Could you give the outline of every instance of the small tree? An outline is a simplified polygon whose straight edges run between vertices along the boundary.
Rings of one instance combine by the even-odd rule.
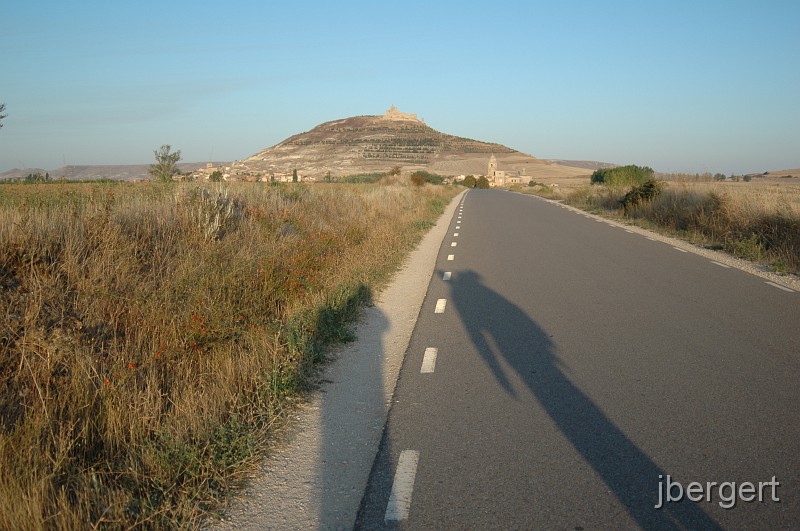
[[[470,175],[469,175],[462,181],[462,185],[468,188],[474,188],[476,185],[476,180],[474,176]]]
[[[8,115],[2,114],[5,110],[6,106],[4,103],[0,103],[0,129],[3,127],[2,120]]]
[[[590,180],[591,184],[604,184],[610,186],[631,186],[641,184],[654,177],[654,169],[647,167],[641,167],[634,165],[628,165],[611,168],[602,168],[595,171],[591,176]]]
[[[171,153],[171,145],[162,145],[159,149],[154,151],[156,163],[149,166],[148,172],[154,180],[163,181],[171,181],[175,175],[180,174],[176,164],[181,160],[181,154],[180,150]]]
[[[392,176],[399,176],[401,173],[401,167],[399,166],[394,166],[394,167],[390,169],[387,173],[387,175]]]
[[[221,172],[222,171],[216,170],[210,174],[209,179],[212,182],[220,182],[223,180],[223,176]]]
[[[292,182],[294,182],[294,183],[298,182],[298,174],[296,169],[293,169],[292,176]]]
[[[485,176],[481,176],[477,179],[475,187],[477,188],[486,189],[490,188],[490,184],[488,180]]]

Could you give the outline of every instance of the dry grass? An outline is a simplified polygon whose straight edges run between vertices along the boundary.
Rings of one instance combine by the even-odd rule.
[[[667,187],[661,195],[650,203],[643,204],[630,212],[631,217],[646,220],[702,243],[712,246],[718,246],[737,256],[770,266],[773,271],[800,273],[800,186],[787,184],[767,183],[674,183]]]
[[[623,212],[619,202],[626,189],[586,185],[582,187],[556,188],[537,187],[518,190],[566,202],[574,206],[605,215],[627,218],[652,229],[659,230],[714,248],[725,250],[735,255],[767,266],[775,272],[800,274],[800,184],[786,179],[768,181],[759,179],[749,182],[664,182],[664,191],[654,200]]]
[[[0,523],[0,529],[171,527],[195,526],[225,493],[233,476],[264,450],[265,434],[305,385],[310,366],[323,358],[322,345],[350,337],[348,323],[375,287],[385,281],[458,190],[442,187],[413,187],[401,184],[360,186],[239,184],[225,187],[145,184],[103,185],[6,185],[0,188]]]

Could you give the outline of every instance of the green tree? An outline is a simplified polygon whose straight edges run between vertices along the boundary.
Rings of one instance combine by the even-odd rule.
[[[292,182],[298,182],[298,174],[296,169],[293,169],[292,174]]]
[[[2,121],[7,116],[6,114],[2,114],[5,110],[6,106],[5,103],[0,103],[0,130],[3,126]]]
[[[216,170],[210,174],[209,179],[210,181],[215,182],[220,182],[223,180],[223,176],[221,172],[222,171]]]
[[[641,167],[634,165],[628,165],[611,168],[604,168],[596,170],[591,177],[591,184],[604,184],[610,186],[628,186],[641,184],[653,178],[655,173],[653,169],[648,167]]]
[[[180,149],[172,153],[170,145],[162,145],[159,149],[154,151],[156,163],[149,166],[148,172],[153,180],[164,181],[171,181],[175,175],[180,174],[176,164],[181,160],[181,154]]]
[[[490,184],[488,180],[485,176],[481,176],[477,179],[475,187],[477,188],[486,189],[490,188]]]
[[[469,175],[462,181],[462,185],[468,188],[474,188],[476,185],[476,180],[474,176],[470,175]]]

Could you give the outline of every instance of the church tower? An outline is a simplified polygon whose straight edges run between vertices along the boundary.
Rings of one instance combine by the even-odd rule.
[[[489,160],[488,166],[487,177],[489,179],[493,179],[495,175],[495,173],[497,169],[497,161],[494,155],[495,154],[492,154]]]

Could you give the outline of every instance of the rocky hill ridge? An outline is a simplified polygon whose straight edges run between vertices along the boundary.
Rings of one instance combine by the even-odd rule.
[[[500,144],[484,142],[442,133],[430,127],[420,120],[386,118],[392,109],[383,116],[359,116],[326,122],[307,132],[294,135],[279,143],[233,165],[231,172],[233,178],[262,178],[289,174],[296,169],[303,177],[320,179],[328,175],[333,177],[363,173],[384,172],[398,165],[405,171],[419,169],[450,174],[469,173],[482,173],[489,158],[493,153],[500,162],[511,157],[518,163],[535,164],[548,164],[529,155],[523,154]]]

